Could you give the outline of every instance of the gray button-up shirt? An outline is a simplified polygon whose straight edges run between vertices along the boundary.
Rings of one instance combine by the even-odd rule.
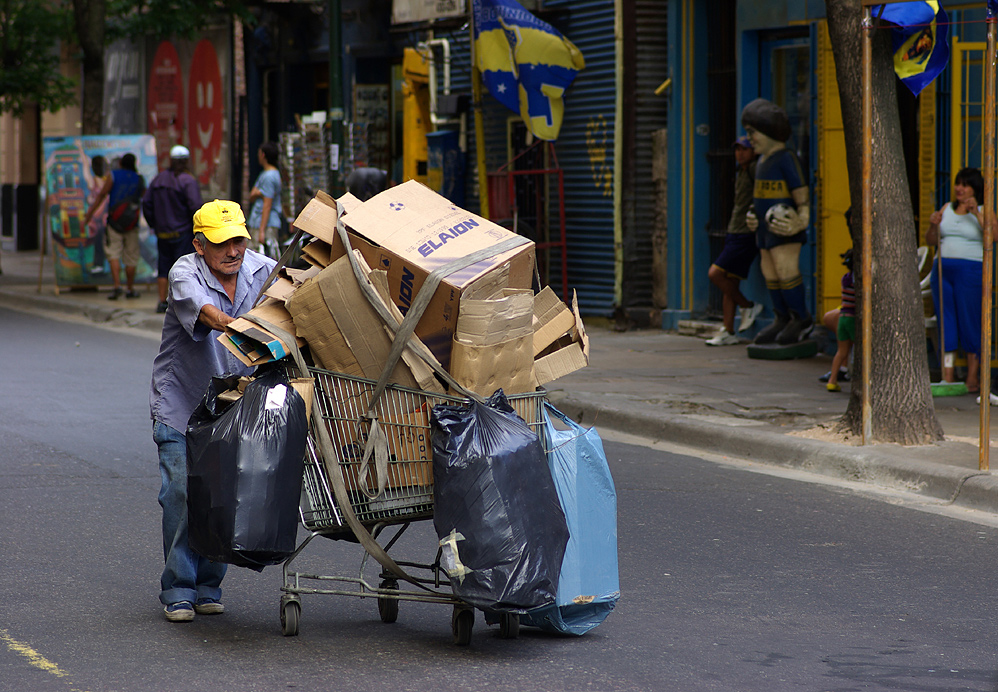
[[[170,300],[165,316],[160,350],[153,365],[150,405],[152,419],[185,433],[189,417],[203,397],[212,377],[226,374],[249,375],[253,368],[248,368],[217,341],[218,332],[198,321],[201,308],[209,303],[233,318],[250,310],[259,291],[275,264],[271,258],[247,249],[239,271],[234,302],[230,300],[225,290],[202,257],[195,253],[180,257],[169,272]]]

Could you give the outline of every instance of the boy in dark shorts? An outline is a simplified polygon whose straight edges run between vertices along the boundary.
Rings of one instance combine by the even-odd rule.
[[[749,301],[740,290],[740,281],[747,277],[752,264],[759,254],[754,233],[746,226],[746,214],[752,206],[756,157],[747,136],[743,136],[734,142],[735,156],[738,166],[735,182],[735,200],[722,251],[708,270],[708,277],[722,292],[723,327],[719,333],[705,343],[711,346],[733,345],[741,342],[734,329],[735,307],[740,308],[740,320],[738,331],[747,331],[763,309],[763,304]]]

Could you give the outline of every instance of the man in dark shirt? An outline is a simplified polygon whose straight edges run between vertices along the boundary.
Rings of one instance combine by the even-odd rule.
[[[147,222],[157,235],[158,263],[158,285],[159,301],[156,312],[165,313],[167,309],[168,274],[171,268],[179,257],[193,252],[193,217],[203,203],[198,182],[188,170],[189,151],[185,146],[177,145],[170,150],[170,167],[156,175],[143,198],[142,207]]]
[[[722,251],[708,270],[708,277],[722,292],[723,328],[717,335],[705,342],[711,346],[732,345],[741,343],[734,329],[735,308],[740,308],[741,317],[738,331],[748,331],[764,307],[761,303],[754,303],[743,295],[740,289],[740,282],[748,277],[749,271],[759,253],[754,234],[746,225],[746,213],[752,207],[756,157],[747,136],[742,136],[734,142],[735,157],[738,165],[735,182],[735,200]]]

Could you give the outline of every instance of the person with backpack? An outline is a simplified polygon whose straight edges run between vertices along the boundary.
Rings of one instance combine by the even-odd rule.
[[[119,160],[119,168],[112,171],[95,200],[89,207],[84,220],[84,226],[88,225],[101,206],[105,198],[109,198],[107,224],[105,238],[105,250],[111,269],[113,288],[108,300],[118,300],[123,294],[127,298],[137,298],[141,295],[134,289],[134,281],[140,255],[138,230],[141,202],[145,189],[145,179],[137,172],[135,154],[127,153]],[[127,292],[121,288],[121,263],[124,263]]]
[[[194,251],[193,216],[204,205],[197,179],[189,171],[189,150],[180,144],[170,149],[170,166],[158,174],[151,183],[143,198],[142,209],[146,220],[157,236],[158,262],[158,274],[157,283],[159,298],[157,313],[165,313],[168,306],[167,300],[169,283],[168,278],[170,269],[179,258]]]

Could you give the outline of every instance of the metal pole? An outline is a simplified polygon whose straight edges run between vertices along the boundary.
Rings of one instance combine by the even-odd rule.
[[[989,2],[987,24],[987,50],[984,68],[985,78],[983,163],[984,173],[984,222],[983,235],[981,337],[980,370],[979,380],[980,387],[979,470],[989,471],[989,433],[991,372],[992,300],[993,265],[993,227],[995,219],[994,179],[995,169],[996,21]]]
[[[869,444],[872,440],[872,429],[870,395],[870,377],[872,350],[872,280],[872,194],[870,185],[871,177],[872,140],[872,20],[870,7],[863,8],[862,82],[862,109],[863,131],[862,170],[862,241],[861,256],[862,260],[861,279],[861,392],[862,444]]]
[[[330,183],[333,190],[338,189],[338,179],[343,169],[343,121],[345,116],[344,108],[342,72],[342,20],[340,0],[328,0],[327,6],[329,25],[328,86],[328,113],[331,130],[331,142],[335,147],[335,161],[330,162],[335,165]]]

